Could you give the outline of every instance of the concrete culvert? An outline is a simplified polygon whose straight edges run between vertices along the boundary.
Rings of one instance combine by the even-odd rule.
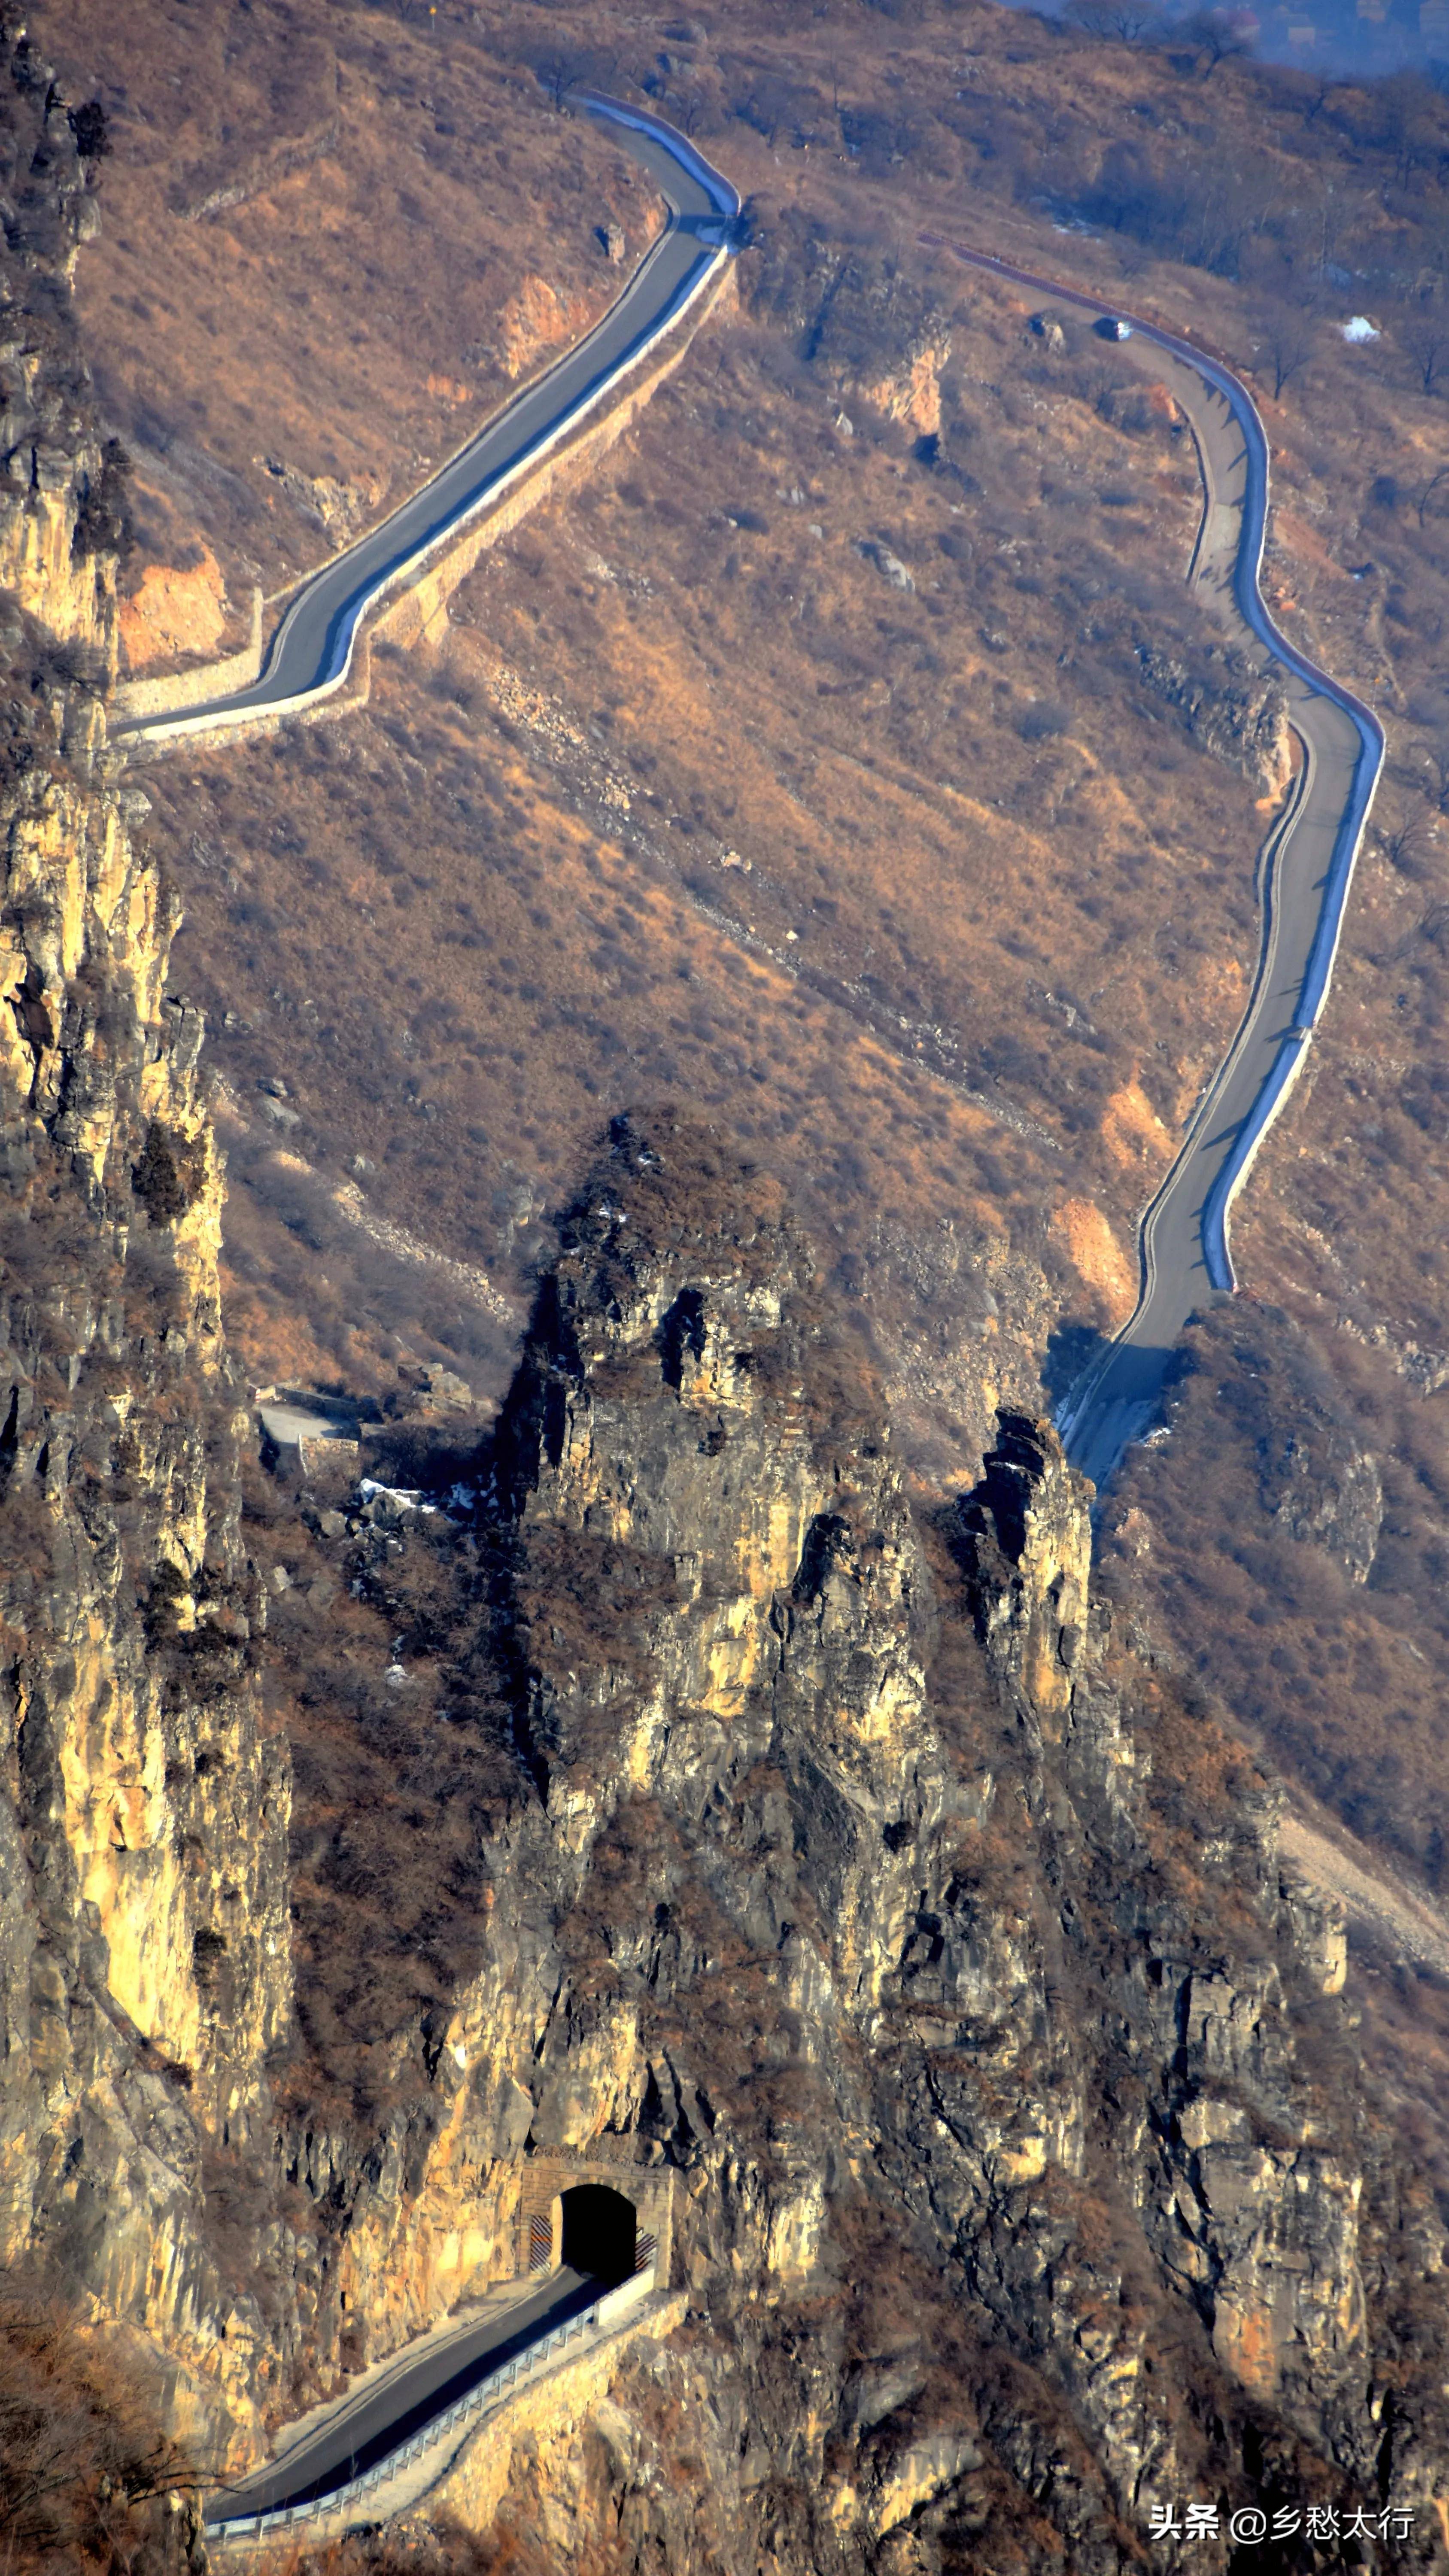
[[[561,2256],[564,2265],[612,2284],[633,2276],[636,2248],[636,2212],[633,2202],[607,2186],[583,2184],[562,2193],[562,2233]]]

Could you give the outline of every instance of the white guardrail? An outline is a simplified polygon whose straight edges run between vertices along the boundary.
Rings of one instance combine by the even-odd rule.
[[[1227,365],[1190,341],[1119,306],[938,234],[925,232],[917,238],[927,247],[944,248],[966,263],[1108,319],[1118,315],[1135,332],[1183,361],[1224,398],[1243,435],[1246,469],[1242,532],[1234,568],[1234,591],[1241,616],[1274,658],[1348,714],[1361,745],[1351,790],[1340,818],[1322,888],[1321,905],[1293,1019],[1229,1156],[1208,1191],[1203,1210],[1201,1236],[1210,1284],[1219,1291],[1237,1289],[1227,1232],[1233,1204],[1306,1059],[1310,1041],[1326,1004],[1360,846],[1386,756],[1385,731],[1372,707],[1284,636],[1263,599],[1259,583],[1269,511],[1271,455],[1265,427],[1249,389]],[[1177,1172],[1176,1163],[1154,1209]],[[1117,1341],[1130,1337],[1131,1319]]]
[[[690,270],[654,321],[607,372],[591,382],[525,451],[493,474],[343,604],[330,637],[326,670],[321,677],[281,698],[256,698],[257,683],[191,711],[175,709],[118,721],[115,740],[157,743],[216,733],[302,715],[338,694],[350,680],[357,638],[369,613],[410,582],[443,546],[492,509],[625,384],[727,267],[736,247],[731,231],[742,204],[731,184],[664,120],[593,92],[579,92],[576,101],[589,116],[648,135],[662,144],[715,201],[713,217],[683,217],[675,209],[619,301],[627,299],[663,241],[684,230],[700,240],[700,264]],[[299,585],[268,645],[262,679],[275,668],[289,626],[319,586],[380,533],[374,529]],[[384,528],[455,470],[471,448],[492,436],[513,409],[539,389],[526,385],[444,468],[381,523]],[[612,321],[617,305],[538,381],[567,365]],[[719,226],[720,240],[707,239],[698,228],[704,223]]]
[[[568,2344],[596,2327],[608,2332],[615,2320],[655,2287],[653,2262],[647,2268],[613,2289],[493,2371],[444,2412],[364,2472],[326,2494],[271,2511],[207,2521],[202,2528],[207,2541],[256,2540],[326,2518],[367,2496],[464,2426],[507,2400]]]

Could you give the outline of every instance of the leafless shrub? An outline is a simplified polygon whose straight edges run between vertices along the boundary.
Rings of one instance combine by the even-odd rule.
[[[1053,698],[1040,698],[1028,705],[1019,719],[1018,732],[1026,743],[1039,743],[1070,731],[1072,720],[1071,710],[1061,701]]]
[[[64,2307],[41,2284],[13,2274],[0,2300],[0,2532],[4,2533],[6,2564],[17,2576],[91,2576],[122,2576],[143,2549],[154,2566],[164,2565],[163,2518],[147,2510],[169,2492],[194,2490],[200,2482],[196,2466],[157,2430],[159,2392],[139,2384],[133,2366],[116,2371],[103,2345],[80,2335]]]
[[[1161,35],[1166,24],[1162,11],[1147,0],[1068,0],[1062,14],[1065,21],[1100,40],[1127,43],[1150,41]]]
[[[1436,839],[1436,828],[1421,816],[1410,812],[1380,826],[1377,836],[1380,848],[1398,872],[1412,882],[1423,875]]]

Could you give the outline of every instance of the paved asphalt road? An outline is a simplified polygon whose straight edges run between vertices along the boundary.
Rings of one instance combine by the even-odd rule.
[[[601,324],[490,423],[447,467],[380,526],[302,585],[280,624],[258,682],[228,697],[179,712],[170,729],[196,732],[302,706],[345,678],[360,618],[397,575],[482,506],[608,391],[613,381],[679,315],[730,251],[739,198],[683,137],[652,115],[580,93],[573,105],[613,126],[623,144],[653,175],[670,208],[670,222]],[[591,2305],[605,2285],[566,2266],[502,2312],[395,2371],[275,2462],[208,2501],[207,2520],[237,2520],[331,2493],[407,2442],[494,2369]],[[150,718],[114,731],[155,733],[167,720]]]
[[[1383,760],[1384,735],[1371,709],[1289,645],[1270,618],[1257,584],[1267,515],[1269,450],[1261,422],[1247,391],[1222,364],[1150,324],[1134,322],[1131,338],[1113,345],[1114,358],[1167,387],[1193,426],[1205,485],[1204,514],[1187,577],[1219,620],[1261,666],[1265,650],[1277,666],[1303,753],[1302,769],[1263,855],[1264,911],[1258,972],[1243,1023],[1198,1107],[1172,1169],[1142,1222],[1140,1302],[1128,1323],[1058,1408],[1058,1425],[1073,1463],[1102,1487],[1129,1444],[1155,1423],[1176,1346],[1189,1316],[1235,1286],[1227,1236],[1231,1207],[1261,1141],[1289,1094],[1324,1006],[1357,852]],[[1105,309],[1078,293],[965,248],[935,242],[967,261],[1061,303],[1102,315]]]
[[[334,2491],[403,2444],[496,2368],[596,2301],[605,2285],[596,2278],[566,2267],[548,2274],[538,2290],[480,2322],[472,2332],[425,2353],[412,2367],[393,2373],[281,2459],[207,2500],[206,2521],[232,2520],[281,2509]]]
[[[1382,758],[1382,735],[1370,711],[1294,651],[1272,626],[1257,586],[1267,501],[1267,444],[1249,396],[1225,368],[1142,323],[1116,354],[1169,388],[1194,426],[1207,496],[1189,577],[1246,645],[1263,644],[1283,669],[1305,765],[1267,852],[1264,938],[1256,986],[1240,1032],[1198,1109],[1177,1161],[1142,1225],[1142,1292],[1134,1317],[1061,1408],[1061,1426],[1073,1461],[1101,1484],[1156,1413],[1173,1348],[1190,1313],[1233,1285],[1226,1235],[1231,1198],[1289,1087],[1325,997],[1351,872]],[[401,566],[471,514],[679,310],[717,260],[738,199],[689,144],[653,119],[591,98],[579,103],[616,124],[670,201],[673,219],[605,320],[390,519],[303,586],[280,625],[260,681],[232,698],[187,713],[192,723],[278,710],[344,675],[360,617]],[[499,2364],[592,2303],[600,2283],[567,2269],[499,2315],[394,2374],[275,2464],[210,2500],[207,2519],[238,2518],[331,2492],[402,2444]],[[971,251],[956,255],[1063,303],[1088,304],[1079,294]]]
[[[1207,499],[1188,577],[1243,646],[1268,653],[1281,669],[1304,756],[1301,775],[1264,856],[1264,930],[1258,977],[1243,1025],[1199,1106],[1175,1165],[1141,1225],[1141,1291],[1134,1317],[1059,1407],[1059,1423],[1073,1461],[1100,1485],[1156,1416],[1175,1345],[1191,1312],[1233,1285],[1227,1218],[1261,1139],[1287,1097],[1324,1004],[1353,868],[1383,756],[1383,734],[1371,710],[1295,650],[1272,624],[1258,586],[1268,498],[1268,443],[1251,396],[1220,362],[1140,320],[1117,356],[1168,386],[1194,427]],[[263,674],[253,686],[172,719],[167,729],[188,733],[299,707],[343,682],[362,614],[407,567],[477,510],[564,432],[687,304],[725,256],[738,197],[685,138],[648,114],[584,93],[574,103],[610,124],[657,180],[671,208],[670,223],[605,319],[389,519],[301,586],[277,629]],[[1079,292],[934,236],[922,237],[969,263],[1079,310],[1102,310]]]
[[[257,682],[228,696],[164,716],[117,723],[114,734],[187,734],[299,708],[345,681],[361,617],[402,572],[489,501],[605,394],[615,379],[682,312],[729,253],[739,197],[688,141],[659,119],[588,93],[576,93],[573,105],[612,127],[621,145],[650,172],[670,207],[670,220],[611,309],[587,336],[515,398],[431,481],[346,552],[305,581],[283,615]]]

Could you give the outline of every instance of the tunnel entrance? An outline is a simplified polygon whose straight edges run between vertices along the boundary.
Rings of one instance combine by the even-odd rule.
[[[636,2253],[636,2211],[633,2203],[616,2191],[603,2185],[583,2184],[562,2193],[562,2264],[611,2283],[632,2277]]]

